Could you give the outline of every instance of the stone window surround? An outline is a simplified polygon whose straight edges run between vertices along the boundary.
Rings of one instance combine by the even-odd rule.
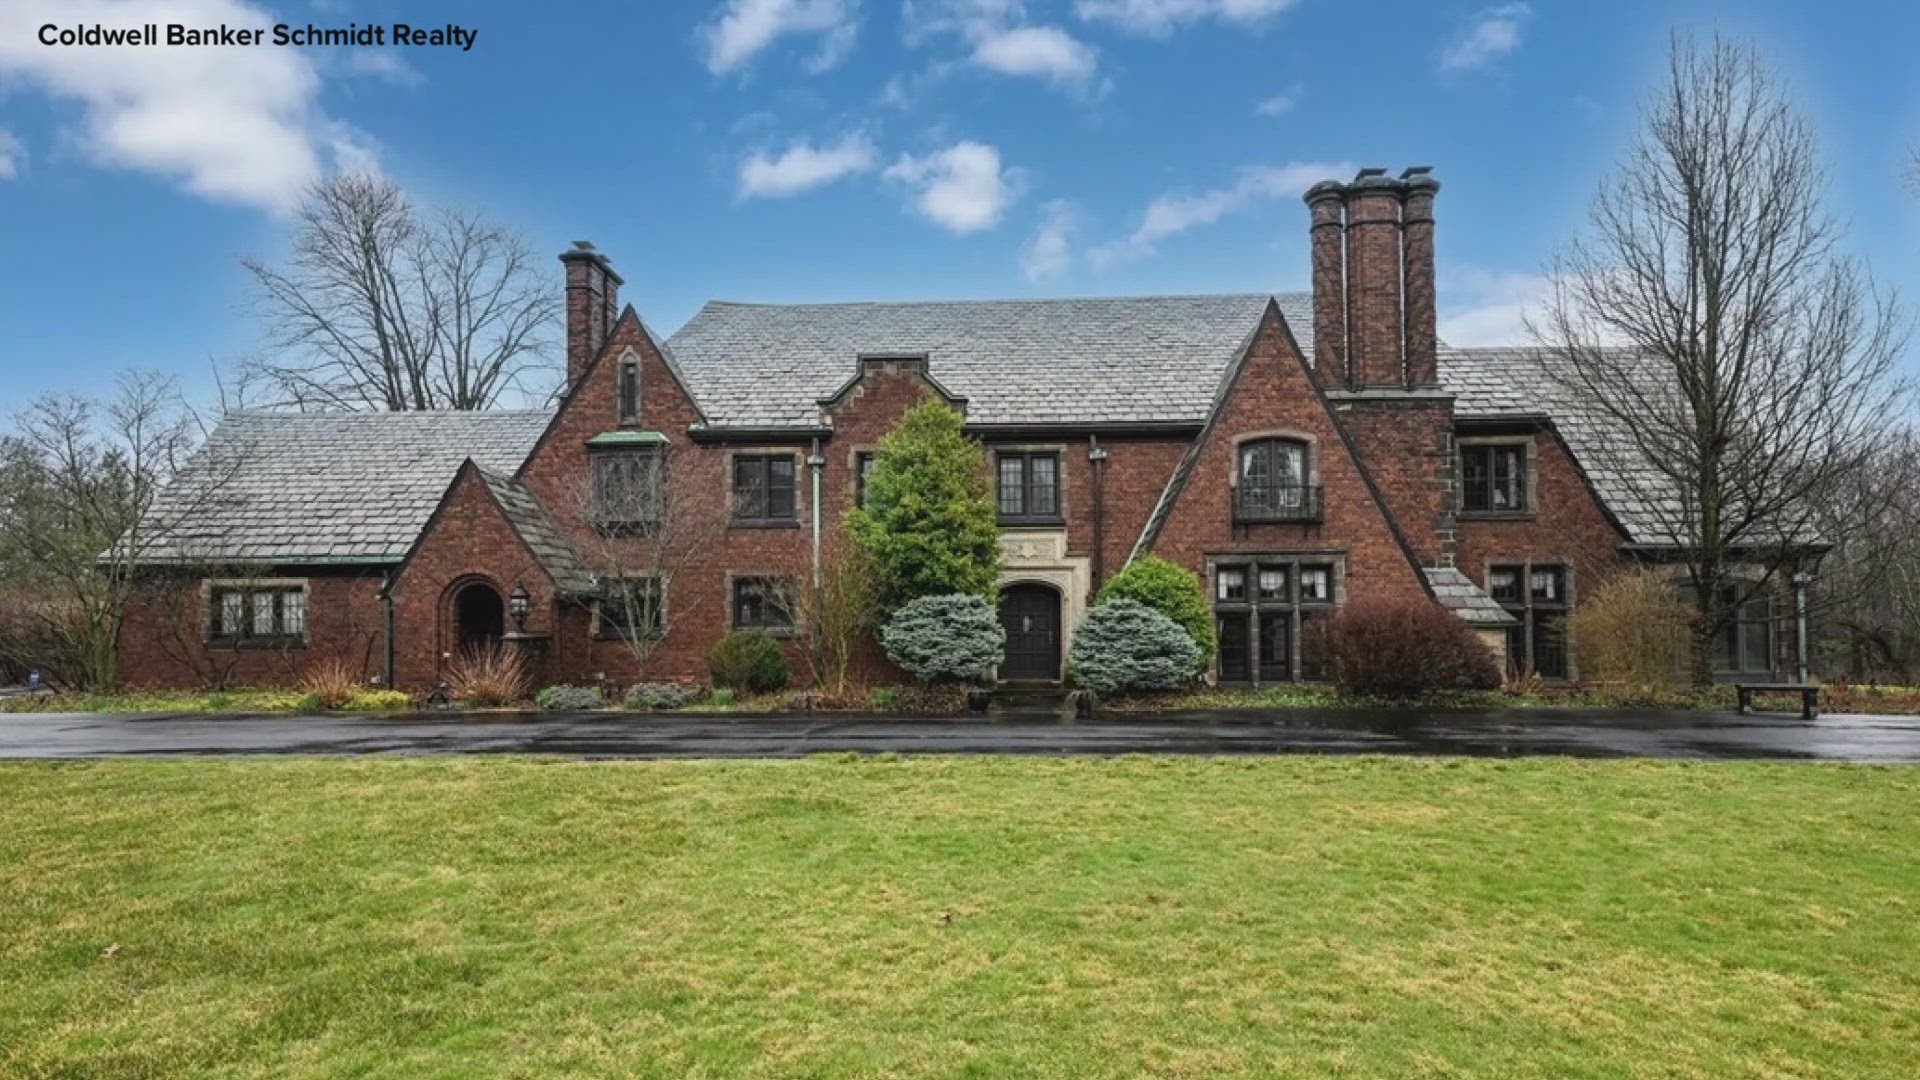
[[[662,523],[658,515],[652,520],[609,520],[602,515],[600,473],[604,461],[623,456],[633,457],[650,455],[656,459],[656,473],[660,489],[658,511],[666,508],[668,444],[647,446],[588,447],[589,493],[590,523],[593,529],[602,536],[647,535],[657,530]]]
[[[270,649],[305,648],[311,641],[313,611],[310,578],[203,578],[200,585],[200,608],[202,623],[202,641],[205,645],[244,649]],[[215,636],[211,598],[215,590],[284,590],[297,589],[304,595],[306,613],[302,633],[297,637],[277,636],[271,639],[250,641],[244,638],[235,641]],[[245,617],[251,620],[251,609],[245,611]]]
[[[745,579],[762,579],[777,583],[783,587],[790,599],[795,595],[796,578],[793,574],[772,570],[728,570],[725,574],[724,614],[723,627],[729,633],[741,630],[764,633],[771,637],[782,639],[795,637],[797,633],[797,612],[793,621],[796,625],[785,627],[739,627],[735,626],[736,604],[736,583]]]
[[[859,508],[858,496],[860,491],[859,476],[859,466],[860,458],[865,455],[877,455],[879,448],[877,443],[855,444],[849,447],[845,458],[847,465],[849,478],[845,496],[845,508],[850,510]]]
[[[1038,529],[1061,529],[1069,518],[1068,443],[996,443],[988,446],[988,467],[996,518],[1002,529],[1009,530]],[[999,482],[999,456],[1002,452],[1018,454],[1054,454],[1056,459],[1056,515],[1042,519],[1019,519],[1004,522],[999,515],[998,486]]]
[[[1522,592],[1530,616],[1533,609],[1531,594],[1531,573],[1534,568],[1558,568],[1561,572],[1564,611],[1570,616],[1574,610],[1577,596],[1576,574],[1572,558],[1516,556],[1507,558],[1491,557],[1484,560],[1481,567],[1482,575],[1478,584],[1491,597],[1491,570],[1495,567],[1520,567]],[[1564,625],[1562,629],[1562,647],[1566,655],[1566,677],[1547,680],[1556,684],[1577,683],[1579,675],[1572,626]],[[1530,621],[1523,621],[1523,626],[1527,635],[1528,657],[1532,655],[1532,626]]]
[[[1247,567],[1253,570],[1247,582],[1250,599],[1246,603],[1230,602],[1227,610],[1234,612],[1244,609],[1249,613],[1248,646],[1250,660],[1248,685],[1261,686],[1257,660],[1259,649],[1258,619],[1252,615],[1259,607],[1251,598],[1257,588],[1257,570],[1260,565],[1290,564],[1289,593],[1293,598],[1298,596],[1299,567],[1305,565],[1329,565],[1333,568],[1330,600],[1303,603],[1292,598],[1284,604],[1272,604],[1296,613],[1306,609],[1336,611],[1345,605],[1348,573],[1348,553],[1338,549],[1301,549],[1282,551],[1209,552],[1204,557],[1205,570],[1203,581],[1210,612],[1218,618],[1221,602],[1218,598],[1218,570],[1222,567]],[[1291,621],[1289,669],[1294,683],[1304,682],[1299,676],[1302,669],[1302,635],[1298,616]],[[1220,654],[1216,650],[1211,676],[1216,684],[1220,683]]]
[[[616,580],[639,579],[655,579],[659,593],[656,615],[659,626],[649,631],[646,636],[654,640],[664,639],[668,630],[670,606],[669,592],[665,578],[657,573],[636,572],[603,576]],[[589,603],[589,624],[592,638],[596,641],[625,641],[625,636],[617,632],[609,633],[602,629],[601,613],[602,597],[597,595]]]
[[[1455,502],[1456,515],[1461,520],[1484,521],[1524,521],[1537,519],[1538,495],[1538,443],[1532,434],[1510,435],[1458,435],[1454,436]],[[1523,446],[1523,464],[1522,489],[1526,505],[1520,510],[1468,510],[1464,507],[1465,495],[1463,453],[1469,447],[1512,446]]]
[[[727,524],[728,529],[797,529],[809,518],[811,484],[807,480],[805,460],[810,450],[805,447],[786,445],[729,447],[724,456]],[[738,457],[773,457],[782,455],[791,456],[794,463],[794,516],[790,519],[764,520],[737,518],[734,513],[735,503],[734,479],[736,474],[735,462]]]
[[[617,427],[638,427],[641,422],[642,403],[644,395],[643,365],[637,352],[630,346],[623,351],[615,367],[615,422]],[[624,380],[630,368],[633,374],[634,384],[634,409],[630,415],[625,410]]]
[[[1314,435],[1294,429],[1272,429],[1238,434],[1230,442],[1231,450],[1228,481],[1230,493],[1237,491],[1241,469],[1241,449],[1244,444],[1270,440],[1285,440],[1303,444],[1306,452],[1305,484],[1310,488],[1321,486],[1321,459],[1319,441]]]

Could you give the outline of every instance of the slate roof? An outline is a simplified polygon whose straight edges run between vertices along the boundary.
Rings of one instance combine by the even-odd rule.
[[[507,476],[481,468],[479,474],[499,504],[510,524],[528,546],[537,561],[553,579],[558,589],[564,593],[582,595],[591,593],[596,585],[594,576],[538,499],[528,488]]]
[[[1432,589],[1436,601],[1463,621],[1478,627],[1501,627],[1517,624],[1517,620],[1489,595],[1458,569],[1453,567],[1423,567],[1422,571]]]
[[[517,469],[546,427],[553,413],[540,411],[372,413],[295,413],[247,412],[228,414],[171,485],[160,493],[151,516],[152,558],[203,561],[298,563],[390,563],[402,558],[439,502],[459,466],[470,456],[481,468],[510,474]]]
[[[1310,294],[1263,294],[897,303],[774,305],[710,302],[668,340],[681,372],[714,426],[811,426],[820,423],[818,400],[834,393],[855,373],[859,354],[927,354],[931,376],[956,396],[967,398],[967,418],[974,424],[1154,421],[1203,422],[1222,374],[1248,341],[1269,299],[1276,299],[1303,349],[1312,350]]]
[[[1513,419],[1548,416],[1602,500],[1635,543],[1673,544],[1669,523],[1680,520],[1667,481],[1611,419],[1587,397],[1555,378],[1549,365],[1562,362],[1553,353],[1525,348],[1442,349],[1439,359],[1440,381],[1456,395],[1455,412],[1458,419]]]

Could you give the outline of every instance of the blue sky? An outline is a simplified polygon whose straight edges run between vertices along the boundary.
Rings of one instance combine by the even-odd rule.
[[[1362,165],[1432,164],[1438,175],[1443,333],[1460,344],[1511,339],[1547,258],[1579,227],[1591,192],[1632,135],[1636,104],[1661,64],[1669,28],[1721,29],[1757,38],[1792,81],[1832,164],[1832,203],[1883,283],[1920,293],[1920,205],[1900,173],[1920,135],[1920,87],[1911,71],[1920,18],[1911,3],[1501,2],[1334,3],[1330,0],[706,0],[660,3],[379,0],[9,0],[0,7],[0,412],[48,390],[87,389],[127,365],[177,371],[192,394],[210,394],[213,368],[256,344],[240,257],[283,250],[288,202],[307,178],[340,162],[373,162],[425,201],[473,205],[522,230],[543,253],[590,238],[628,280],[622,295],[665,332],[710,298],[791,301],[1305,289],[1305,213],[1297,194],[1309,180]],[[40,23],[458,23],[478,32],[472,49],[58,49],[34,41]]]

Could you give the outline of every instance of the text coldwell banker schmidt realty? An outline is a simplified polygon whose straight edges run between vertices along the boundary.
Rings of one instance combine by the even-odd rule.
[[[402,23],[363,26],[356,23],[341,27],[294,26],[282,23],[269,28],[150,23],[134,26],[79,25],[66,27],[51,23],[40,26],[38,37],[42,45],[98,47],[129,46],[249,46],[268,44],[279,46],[381,46],[456,47],[470,52],[477,38],[477,31],[453,24],[437,27],[417,27]]]

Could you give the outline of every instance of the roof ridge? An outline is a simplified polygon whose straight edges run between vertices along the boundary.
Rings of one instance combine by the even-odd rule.
[[[357,410],[345,409],[310,411],[253,408],[228,410],[220,414],[221,418],[266,419],[280,420],[365,418],[384,419],[433,417],[483,417],[490,418],[531,417],[551,417],[556,410],[549,408],[459,410],[455,409],[415,410]]]
[[[703,308],[780,309],[846,307],[896,307],[1004,304],[1046,304],[1164,300],[1244,300],[1286,297],[1310,296],[1310,289],[1290,290],[1244,291],[1208,293],[1161,293],[1035,297],[938,298],[929,299],[775,302],[710,299],[703,304]]]

